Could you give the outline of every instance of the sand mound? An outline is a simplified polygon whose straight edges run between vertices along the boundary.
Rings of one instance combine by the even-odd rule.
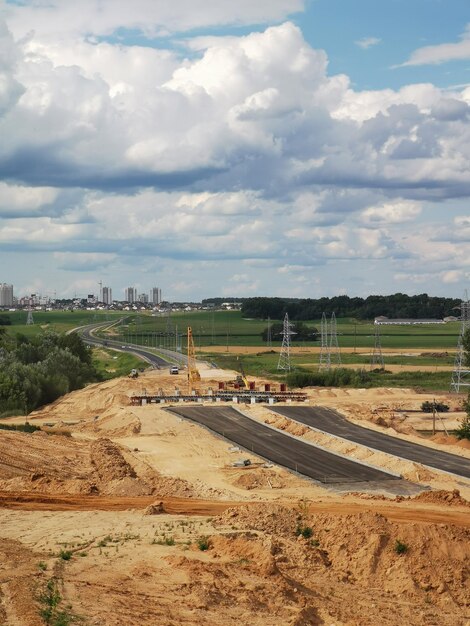
[[[100,480],[104,482],[126,478],[136,478],[136,474],[134,469],[125,459],[118,445],[107,439],[99,439],[92,442],[90,448],[91,463],[94,468]]]
[[[278,489],[285,486],[285,482],[274,470],[260,468],[243,471],[239,477],[234,481],[234,485],[250,490],[260,488],[267,488]]]
[[[411,500],[436,504],[445,504],[449,506],[461,506],[470,507],[470,502],[469,502],[461,496],[458,489],[451,491],[443,490],[429,491],[423,492],[413,498],[410,498]]]
[[[302,436],[310,431],[309,427],[298,423],[290,419],[280,416],[274,414],[274,416],[269,418],[265,419],[265,423],[293,435],[298,436]]]

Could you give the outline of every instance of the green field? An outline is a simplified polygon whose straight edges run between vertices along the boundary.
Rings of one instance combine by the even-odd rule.
[[[110,337],[125,345],[134,344],[157,348],[180,349],[185,353],[187,327],[191,325],[195,345],[202,357],[215,362],[222,367],[238,369],[241,364],[236,355],[237,347],[259,347],[259,353],[243,355],[243,366],[248,374],[266,376],[277,376],[278,353],[269,353],[270,348],[262,341],[261,333],[267,326],[267,320],[244,319],[239,311],[202,311],[176,312],[154,316],[149,313],[90,311],[59,312],[55,311],[34,312],[34,325],[26,326],[26,312],[7,313],[13,324],[4,327],[8,334],[22,333],[30,336],[50,329],[61,333],[78,326],[106,320],[120,322],[107,330],[99,331],[103,337]],[[385,365],[404,366],[411,365],[427,367],[447,365],[452,367],[460,326],[458,322],[441,325],[405,326],[380,326],[382,350],[385,354]],[[340,348],[351,348],[356,351],[342,352],[342,363],[370,370],[370,355],[374,348],[375,327],[373,323],[346,318],[337,320],[338,341]],[[450,372],[436,372],[427,373],[415,372],[397,372],[390,374],[386,384],[393,385],[404,384],[411,385],[415,384],[426,388],[449,389]],[[319,356],[317,351],[313,352],[309,348],[320,346],[320,341],[296,342],[293,335],[292,346],[302,349],[292,356],[292,367],[310,370],[317,369]],[[116,370],[115,374],[124,373],[136,365],[118,362],[116,369],[113,364],[103,365],[101,369]],[[320,320],[312,320],[306,323],[313,331],[320,328]],[[280,348],[282,336],[273,336],[272,347]],[[436,354],[407,353],[407,350],[433,350]],[[211,352],[213,346],[224,346],[223,352]],[[399,354],[387,355],[387,349],[399,350]]]

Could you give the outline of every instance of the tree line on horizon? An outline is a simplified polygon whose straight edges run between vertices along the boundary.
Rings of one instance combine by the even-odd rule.
[[[356,297],[351,297],[344,295],[314,299],[303,299],[268,297],[256,297],[241,299],[243,316],[262,319],[282,319],[287,312],[291,320],[313,320],[320,319],[325,312],[327,316],[334,312],[337,318],[354,318],[360,320],[371,320],[379,316],[385,316],[389,318],[401,318],[442,319],[448,316],[459,317],[461,299],[428,296],[424,294],[410,296],[400,293],[386,296],[372,295],[366,298]]]

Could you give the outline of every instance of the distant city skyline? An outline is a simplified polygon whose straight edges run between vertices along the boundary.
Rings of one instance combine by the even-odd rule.
[[[62,298],[97,292],[99,280],[120,299],[128,285],[149,296],[156,277],[167,300],[194,301],[216,296],[257,296],[310,297],[404,293],[459,297],[470,287],[470,76],[470,14],[468,0],[395,0],[386,3],[375,0],[220,0],[212,4],[201,0],[165,2],[90,0],[74,3],[61,0],[6,0],[0,4],[0,47],[2,54],[0,105],[0,269],[19,293],[55,293]]]

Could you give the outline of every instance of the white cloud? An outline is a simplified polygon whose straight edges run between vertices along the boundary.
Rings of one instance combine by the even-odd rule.
[[[208,284],[202,276],[209,272],[215,284],[252,293],[253,285],[273,284],[273,276],[286,277],[284,288],[295,294],[302,283],[320,289],[309,276],[308,267],[322,267],[328,286],[334,283],[329,267],[340,259],[347,263],[392,263],[412,275],[419,275],[418,264],[432,265],[434,273],[463,272],[468,264],[468,226],[464,215],[446,214],[432,220],[423,206],[432,202],[432,213],[437,214],[448,198],[464,198],[470,194],[468,174],[470,167],[469,89],[444,91],[431,84],[410,85],[399,90],[355,91],[346,75],[329,76],[325,51],[311,49],[296,26],[289,22],[244,36],[210,37],[192,46],[198,52],[183,60],[175,51],[87,41],[40,38],[35,34],[15,43],[7,31],[0,32],[0,69],[6,76],[5,98],[0,94],[0,177],[6,182],[0,183],[0,239],[6,250],[46,250],[52,256],[51,266],[73,269],[73,258],[82,272],[105,266],[124,279],[124,267],[154,274],[166,258],[198,267],[200,285]],[[235,281],[233,267],[226,268],[223,281],[219,282],[214,267],[234,260],[250,268]],[[108,13],[96,29],[112,28]],[[40,23],[47,8],[42,3],[36,15]],[[74,9],[58,9],[62,20]],[[443,283],[453,276],[442,274]],[[14,14],[26,16],[19,7]],[[164,271],[172,273],[170,261]]]
[[[360,220],[367,224],[395,224],[413,221],[418,217],[421,212],[422,208],[420,203],[409,201],[393,201],[395,202],[383,203],[382,205],[369,207],[360,213]]]
[[[467,24],[466,30],[461,37],[461,41],[454,43],[445,43],[436,45],[432,45],[419,48],[413,52],[408,60],[401,65],[404,66],[414,66],[434,64],[440,64],[455,60],[463,60],[470,59],[470,24]]]
[[[39,0],[30,0],[29,2],[9,5],[5,11],[15,36],[23,36],[33,30],[38,38],[55,38],[62,40],[80,36],[107,36],[121,28],[141,31],[146,37],[164,36],[171,32],[182,32],[198,28],[231,25],[265,24],[274,21],[281,21],[291,14],[304,10],[304,0],[236,0],[173,0],[169,3],[165,0],[135,0],[131,3],[126,0],[82,0],[78,3],[59,0],[51,0],[46,3]]]
[[[359,47],[365,50],[366,50],[380,43],[382,39],[375,37],[365,37],[361,39],[354,42]]]

